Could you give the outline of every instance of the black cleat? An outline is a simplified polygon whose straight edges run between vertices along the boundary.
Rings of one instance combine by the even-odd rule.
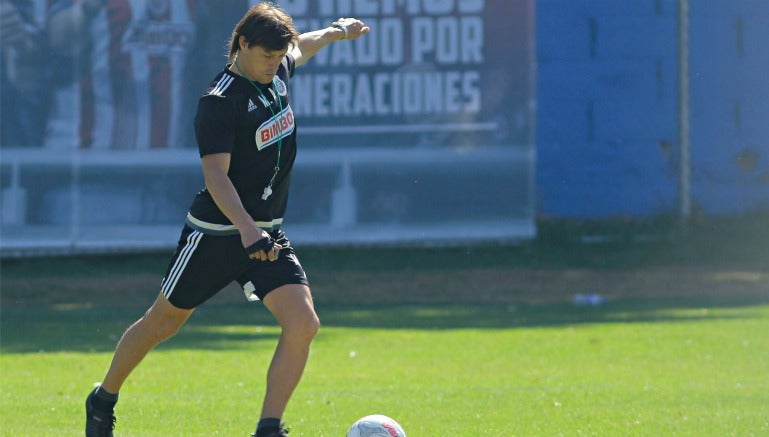
[[[86,437],[113,437],[113,431],[115,427],[116,419],[112,412],[106,412],[95,408],[93,404],[93,397],[96,390],[95,388],[88,396],[86,400],[86,416],[87,416],[85,433]]]
[[[287,437],[290,429],[285,428],[282,423],[279,428],[257,429],[257,433],[251,434],[251,437]]]

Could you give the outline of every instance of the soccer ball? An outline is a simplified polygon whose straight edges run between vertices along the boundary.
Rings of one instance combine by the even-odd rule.
[[[406,437],[406,434],[402,427],[393,419],[380,414],[374,414],[362,418],[353,423],[345,437]]]

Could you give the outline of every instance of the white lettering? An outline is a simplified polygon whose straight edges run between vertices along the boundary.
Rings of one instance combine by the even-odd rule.
[[[320,0],[319,3],[320,10],[320,14],[326,16],[339,16],[341,15],[348,16],[352,15],[352,0]]]
[[[411,19],[410,40],[410,62],[418,64],[432,62],[444,65],[460,63],[482,63],[484,59],[484,26],[482,18],[478,16],[459,17],[445,16],[434,18],[423,16]],[[365,20],[377,30],[356,41],[328,45],[311,59],[312,64],[319,66],[389,66],[400,65],[405,62],[404,21],[397,18],[387,18],[379,20]]]
[[[290,105],[288,107],[262,124],[256,131],[255,136],[255,142],[258,150],[262,150],[282,138],[289,136],[295,130],[295,125],[294,114]]]
[[[353,109],[353,113],[356,115],[369,115],[373,113],[373,101],[367,75],[363,74],[358,74],[356,82],[356,88],[354,96]]]
[[[442,17],[437,19],[436,39],[438,43],[436,45],[436,61],[440,63],[456,63],[459,57],[458,23],[454,17]]]
[[[291,80],[291,89],[301,90],[298,92],[292,92],[292,105],[297,114],[313,114],[312,105],[313,100],[312,98],[311,89],[314,76],[307,74],[296,74]]]
[[[391,108],[387,102],[389,94],[387,91],[390,87],[390,76],[386,74],[376,74],[374,77],[374,84],[373,86],[374,90],[375,112],[379,115],[387,115],[391,113]]]
[[[423,87],[421,78],[418,73],[406,73],[403,77],[402,89],[403,93],[403,113],[411,115],[422,112],[421,90]]]
[[[369,38],[367,37],[360,39],[355,42],[355,61],[357,65],[366,66],[376,65],[378,61],[378,54],[379,50],[378,43],[379,38]]]
[[[404,58],[403,49],[403,25],[401,20],[395,19],[383,19],[379,24],[377,28],[378,37],[380,41],[379,47],[381,54],[381,60],[384,65],[396,65],[402,63]]]
[[[359,16],[393,15],[400,11],[404,11],[410,15],[430,15],[437,16],[455,13],[466,14],[480,13],[484,8],[485,0],[319,0],[318,4],[319,14],[323,16],[333,17],[346,16]],[[307,0],[284,0],[281,4],[293,15],[303,15],[309,12]]]
[[[300,81],[298,75],[292,83],[295,97],[294,110],[301,116],[331,117],[335,116],[392,115],[471,114],[481,111],[480,73],[476,71],[412,71],[403,73],[349,74],[305,74]]]
[[[307,14],[308,10],[308,0],[281,0],[281,7],[285,9],[290,15],[295,16],[301,16]]]
[[[460,99],[459,87],[460,87],[459,83],[461,79],[460,73],[456,72],[446,72],[445,95],[445,111],[451,113],[461,111],[462,107]]]
[[[316,78],[313,89],[313,96],[314,94],[313,103],[314,113],[319,116],[324,116],[329,114],[329,94],[328,89],[329,79],[328,75],[323,74],[319,74],[314,78]]]
[[[402,0],[381,0],[380,5],[381,3],[381,13],[383,14],[390,15],[395,14],[396,10],[396,2],[398,3],[402,3]]]
[[[333,99],[332,102],[332,113],[335,115],[348,115],[351,113],[352,103],[352,94],[353,88],[351,75],[334,75],[331,82]]]
[[[483,55],[484,37],[484,24],[481,17],[475,16],[462,18],[460,22],[461,30],[460,29],[462,43],[461,54],[461,62],[466,63],[482,63],[484,59]]]
[[[353,50],[355,45],[351,44],[336,44],[332,46],[333,50],[330,51],[331,56],[329,60],[331,65],[355,65],[355,58]]]
[[[354,16],[368,16],[377,14],[379,11],[378,4],[378,0],[356,0],[354,3]]]
[[[323,21],[319,19],[314,18],[310,18],[306,19],[295,18],[294,23],[295,27],[300,33],[322,28],[326,27],[329,23],[329,21]]]
[[[314,56],[310,62],[318,66],[362,66],[395,65],[404,64],[404,32],[402,20],[395,18],[386,18],[381,20],[365,20],[375,31],[356,41],[328,45]]]
[[[426,55],[434,50],[434,38],[433,21],[429,18],[419,17],[412,20],[412,36],[411,40],[412,54],[412,62],[417,63],[423,63]]]
[[[307,0],[283,0],[279,3],[294,17],[297,28],[306,31],[323,28],[340,17],[361,17],[372,29],[371,33],[357,40],[330,44],[313,56],[310,62],[317,70],[310,69],[292,78],[293,110],[301,116],[316,117],[408,116],[412,117],[459,114],[477,114],[483,109],[481,72],[470,68],[485,63],[485,24],[481,15],[485,7],[486,0]]]
[[[464,105],[464,112],[476,113],[480,111],[481,107],[480,76],[479,72],[475,71],[468,71],[462,78],[462,95],[466,98],[466,102]]]
[[[448,14],[453,10],[454,6],[454,0],[424,0],[423,5],[424,11],[429,14],[437,15]]]
[[[484,8],[484,4],[485,0],[459,0],[459,12],[463,14],[467,14],[478,13],[482,12]]]
[[[446,16],[438,18],[418,17],[413,20],[411,30],[412,62],[419,63],[431,61],[442,64],[452,64],[460,62],[474,62],[481,63],[483,59],[483,24],[480,17],[463,17]]]
[[[427,73],[425,76],[423,93],[425,102],[424,109],[424,113],[438,113],[443,111],[444,104],[443,101],[444,94],[443,85],[444,82],[443,77],[440,73]]]

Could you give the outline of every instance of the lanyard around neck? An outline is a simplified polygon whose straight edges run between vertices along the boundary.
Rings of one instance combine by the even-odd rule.
[[[272,187],[280,170],[280,161],[282,145],[282,140],[283,136],[281,131],[279,134],[277,152],[277,157],[273,175],[267,187],[265,187],[262,199],[265,200],[272,194]],[[274,119],[275,113],[269,100],[265,94],[258,85],[251,80],[242,70],[237,63],[237,59],[236,57],[233,63],[240,74],[243,77],[256,89],[267,103],[267,106]],[[283,111],[282,102],[275,83],[274,77],[272,81],[273,90],[281,112]],[[276,123],[279,130],[280,128],[280,123]]]

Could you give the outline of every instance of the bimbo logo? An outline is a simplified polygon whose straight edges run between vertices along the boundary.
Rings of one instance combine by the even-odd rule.
[[[255,136],[255,140],[258,150],[262,150],[278,141],[279,139],[287,137],[294,131],[295,125],[294,115],[290,105],[288,107],[261,125],[257,130]]]

